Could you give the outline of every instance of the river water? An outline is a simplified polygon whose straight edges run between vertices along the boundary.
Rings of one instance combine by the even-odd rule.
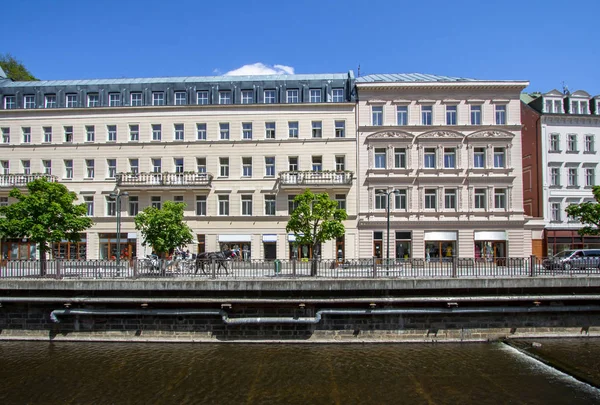
[[[503,343],[326,345],[294,344],[175,344],[0,342],[0,404],[317,404],[600,404],[600,390],[555,370]],[[600,340],[539,340],[543,345],[534,349],[542,356],[544,350],[594,380],[599,378]],[[527,350],[531,343],[525,342],[520,345]]]

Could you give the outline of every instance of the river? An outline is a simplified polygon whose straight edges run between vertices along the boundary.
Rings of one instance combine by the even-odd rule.
[[[179,344],[2,342],[0,346],[0,404],[328,404],[600,404],[600,390],[556,370],[503,343],[326,345],[304,344]],[[520,347],[527,350],[533,347],[541,357],[545,352],[563,364],[568,364],[593,383],[599,379],[600,340],[540,340],[542,347],[534,347],[528,342],[521,342]]]

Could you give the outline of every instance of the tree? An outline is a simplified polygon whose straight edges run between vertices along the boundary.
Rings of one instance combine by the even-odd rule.
[[[342,222],[347,219],[347,214],[345,210],[337,208],[338,204],[336,200],[331,200],[327,193],[314,194],[307,188],[303,194],[298,195],[294,200],[297,206],[291,215],[291,217],[286,227],[286,232],[293,232],[296,238],[296,242],[302,245],[312,245],[313,255],[318,254],[318,247],[320,243],[334,238],[341,237],[345,234],[345,228]],[[314,259],[311,268],[311,275],[315,276],[317,271],[317,263]]]
[[[14,81],[38,81],[38,79],[31,74],[25,66],[8,53],[4,55],[0,55],[0,66],[4,71],[9,79],[11,79]]]
[[[593,194],[596,202],[585,202],[578,204],[573,204],[567,207],[566,210],[567,214],[571,217],[579,220],[584,226],[577,232],[581,235],[600,235],[600,186],[593,186]]]
[[[19,201],[0,208],[0,237],[5,238],[27,238],[39,245],[42,275],[45,275],[46,252],[50,250],[49,243],[57,243],[65,240],[73,242],[79,241],[80,233],[92,226],[93,222],[87,215],[86,204],[73,204],[77,199],[77,194],[68,190],[63,184],[46,181],[45,177],[31,181],[27,185],[28,193],[22,193],[17,187],[10,191],[9,196]]]
[[[135,217],[135,228],[141,232],[143,236],[142,246],[151,246],[155,253],[163,258],[176,248],[192,242],[194,240],[192,230],[183,220],[185,204],[166,201],[161,209],[153,207],[147,207]]]

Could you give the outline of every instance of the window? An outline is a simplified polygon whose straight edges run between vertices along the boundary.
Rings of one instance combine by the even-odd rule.
[[[402,125],[408,125],[408,106],[397,106],[397,125],[401,126]]]
[[[444,192],[444,197],[445,209],[450,210],[455,210],[457,206],[457,193],[456,189],[445,189]]]
[[[505,148],[499,147],[495,147],[494,150],[494,167],[497,168],[504,168],[506,167],[505,160]]]
[[[161,106],[165,105],[165,97],[164,92],[153,92],[152,95],[152,105],[155,106]]]
[[[382,126],[383,124],[383,106],[372,106],[371,110],[372,112],[372,125],[375,126]]]
[[[0,207],[4,206],[8,206],[9,205],[8,202],[8,197],[0,197]]]
[[[241,95],[241,100],[242,104],[251,104],[254,102],[253,91],[251,90],[242,90]]]
[[[73,160],[69,160],[64,160],[65,174],[65,179],[72,179],[73,177]]]
[[[550,185],[556,187],[560,186],[560,169],[556,167],[552,167],[550,170]]]
[[[110,142],[116,142],[117,140],[117,126],[115,125],[108,125],[107,128],[107,140]]]
[[[247,140],[251,140],[252,138],[252,123],[242,123],[242,139]]]
[[[7,109],[15,109],[16,107],[16,97],[14,96],[4,96],[4,108]]]
[[[109,196],[106,196],[106,215],[109,216],[115,216],[116,214],[116,200]]]
[[[577,152],[577,135],[575,134],[568,134],[567,139],[567,152]]]
[[[288,134],[289,138],[298,138],[299,128],[299,123],[297,122],[288,122]]]
[[[1,128],[2,139],[2,143],[6,144],[10,143],[10,128],[4,127],[5,128]]]
[[[476,188],[474,191],[474,205],[476,209],[486,209],[486,197],[487,193],[485,188]]]
[[[136,216],[139,212],[139,200],[138,196],[129,196],[128,199],[128,215],[134,217],[132,216]]]
[[[430,105],[426,106],[425,105],[421,107],[421,117],[422,125],[432,125],[432,110],[433,106]]]
[[[446,124],[449,125],[457,125],[457,106],[455,105],[447,105],[446,108]]]
[[[406,168],[407,166],[406,152],[406,148],[394,148],[394,167],[397,168]]]
[[[561,204],[559,203],[551,203],[551,220],[555,222],[560,222],[561,220]]]
[[[252,209],[252,195],[242,195],[241,198],[241,215],[244,216],[250,216],[253,214]]]
[[[473,164],[474,168],[485,168],[485,148],[481,147],[477,147],[479,148],[474,148],[474,159]]]
[[[337,194],[335,195],[335,199],[337,202],[337,208],[341,210],[346,210],[346,196],[343,194]]]
[[[219,91],[219,104],[232,104],[232,100],[231,93],[230,91]]]
[[[506,125],[507,120],[506,119],[507,106],[505,105],[496,105],[495,108],[495,113],[496,125]]]
[[[151,205],[152,207],[157,209],[161,209],[161,196],[151,196]]]
[[[219,210],[219,215],[222,216],[228,216],[229,214],[229,195],[220,195],[218,196]]]
[[[312,156],[312,171],[317,172],[319,172],[323,170],[322,165],[322,156]]]
[[[0,164],[2,172],[3,175],[7,175],[10,173],[9,166],[9,161],[7,160],[2,160],[1,162],[0,160]]]
[[[299,169],[298,157],[289,157],[288,160],[288,170],[291,171],[298,171]]]
[[[31,128],[29,127],[22,127],[23,143],[31,143]]]
[[[201,216],[206,216],[207,214],[207,197],[205,196],[196,196],[196,215]]]
[[[51,143],[52,141],[52,127],[43,127],[44,137],[44,143]]]
[[[139,159],[135,158],[130,158],[129,161],[130,173],[136,175],[139,173]]]
[[[84,202],[86,205],[86,215],[92,217],[90,216],[94,216],[94,203],[93,196],[85,196],[84,198]]]
[[[385,169],[386,167],[386,162],[387,158],[386,153],[386,148],[375,148],[374,151],[374,156],[375,168],[378,169]]]
[[[471,125],[481,125],[481,121],[482,117],[481,116],[482,106],[480,105],[471,105]]]
[[[394,194],[394,208],[397,210],[406,210],[407,208],[407,190],[402,189],[404,190],[395,190]]]
[[[554,113],[563,113],[563,100],[550,100],[546,102],[546,106],[548,107],[548,103],[550,103],[550,108],[545,112]]]
[[[57,102],[56,95],[46,95],[45,98],[45,108],[56,108],[57,106]]]
[[[299,90],[297,89],[290,89],[286,91],[286,97],[287,103],[298,103],[299,101]]]
[[[265,157],[265,176],[268,177],[274,177],[275,175],[275,157]]]
[[[318,103],[322,101],[321,96],[321,89],[310,89],[309,92],[309,97],[310,103]]]
[[[568,171],[568,186],[571,187],[577,187],[578,185],[577,172],[577,168],[569,168]]]
[[[132,92],[130,95],[130,100],[131,106],[141,106],[143,105],[142,98],[142,93],[140,92]]]
[[[376,189],[375,192],[375,209],[387,209],[387,203],[388,199],[387,190],[383,189]]]
[[[345,121],[335,121],[335,137],[338,138],[344,138],[345,136]]]
[[[345,169],[345,156],[335,156],[336,171],[341,172],[343,172]]]
[[[456,149],[454,148],[444,148],[444,168],[456,168]]]
[[[584,100],[576,101],[578,100],[573,100],[571,103],[571,114],[588,114],[588,101]]]
[[[587,153],[593,153],[595,152],[594,145],[594,135],[585,135],[585,148],[584,152]]]
[[[288,195],[288,215],[292,215],[298,206],[298,204],[295,199],[298,196],[294,195]]]
[[[205,173],[207,172],[206,163],[206,158],[204,157],[198,157],[197,159],[196,157],[197,173]]]
[[[208,93],[208,91],[198,91],[197,94],[197,104],[200,105],[205,105],[209,104]]]
[[[182,91],[178,91],[174,93],[175,99],[175,105],[187,105],[186,92]]]
[[[220,171],[219,173],[220,177],[228,177],[229,175],[229,158],[225,157],[221,157],[220,159],[219,157],[220,167]]]
[[[424,151],[424,168],[433,169],[431,168],[436,168],[436,149],[434,148],[425,148]]]
[[[312,137],[315,138],[322,138],[322,122],[320,121],[312,121]]]
[[[117,172],[116,159],[107,159],[107,173],[108,173],[107,177],[110,178],[115,178]]]
[[[197,130],[197,140],[206,140],[207,138],[207,131],[206,124],[204,123],[198,123],[196,124]]]
[[[550,152],[560,152],[560,135],[555,133],[551,134],[550,135]]]
[[[175,173],[183,173],[184,171],[184,159],[182,158],[174,158],[174,165]]]
[[[162,137],[162,131],[161,124],[153,124],[151,125],[152,131],[152,141],[161,141]]]
[[[179,141],[183,141],[184,139],[184,124],[174,124],[174,140]]]
[[[264,90],[264,103],[271,104],[276,102],[276,94],[275,90]]]
[[[129,140],[133,142],[135,142],[139,141],[139,125],[137,124],[133,124],[129,125]]]
[[[67,94],[66,97],[66,107],[69,108],[73,108],[77,107],[77,95],[75,94]]]
[[[245,177],[252,177],[252,158],[250,157],[243,157],[242,160],[242,176]]]
[[[89,179],[93,179],[95,175],[95,161],[92,159],[87,159],[85,160],[86,170],[86,178]]]
[[[33,95],[25,95],[24,98],[24,108],[27,109],[31,109],[35,108],[35,96]]]
[[[91,93],[93,94],[88,94],[87,99],[87,106],[90,107],[96,107],[100,105],[98,93]]]
[[[265,123],[265,138],[268,139],[275,139],[276,137],[276,126],[275,122],[269,122]]]
[[[152,172],[155,173],[161,173],[162,171],[162,162],[161,158],[153,158],[151,159],[152,167]]]
[[[585,183],[586,187],[591,187],[595,185],[595,169],[593,168],[586,168],[585,170],[585,174],[586,178]]]
[[[495,209],[506,209],[506,189],[495,189],[494,196]]]
[[[342,88],[334,88],[332,91],[332,101],[335,102],[344,102],[344,89]]]
[[[425,209],[436,209],[437,203],[436,205],[437,194],[437,190],[435,189],[426,189],[424,190],[425,202]]]
[[[43,173],[51,176],[52,172],[51,160],[42,160]]]
[[[109,106],[113,107],[120,106],[121,104],[121,97],[120,93],[109,93]]]
[[[270,216],[276,215],[276,196],[274,195],[265,195],[265,215]]]
[[[221,123],[219,124],[220,128],[220,139],[223,140],[229,140],[230,136],[229,135],[229,123]]]
[[[67,143],[72,143],[73,141],[73,127],[71,126],[65,126],[64,129],[64,141]]]
[[[85,127],[86,135],[86,142],[90,142],[91,143],[95,142],[95,126],[91,125],[92,126],[87,126]]]

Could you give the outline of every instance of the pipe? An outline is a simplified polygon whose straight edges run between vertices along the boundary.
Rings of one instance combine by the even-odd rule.
[[[80,315],[88,316],[101,315],[139,315],[166,316],[199,315],[220,316],[225,324],[273,324],[277,323],[296,324],[317,324],[321,321],[322,315],[405,315],[428,314],[469,314],[484,313],[488,314],[509,313],[578,312],[589,312],[600,311],[600,305],[590,305],[588,306],[560,307],[561,306],[537,307],[491,307],[469,308],[414,308],[392,309],[323,309],[318,311],[314,317],[264,317],[230,318],[225,310],[214,309],[194,310],[150,309],[122,309],[118,310],[96,309],[62,309],[52,311],[50,315],[51,320],[56,323],[60,322],[57,316]]]

